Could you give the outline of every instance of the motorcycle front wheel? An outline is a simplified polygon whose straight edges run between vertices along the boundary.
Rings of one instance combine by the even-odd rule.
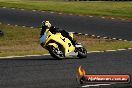
[[[51,56],[57,59],[62,60],[64,57],[64,53],[58,48],[60,47],[56,48],[54,46],[50,45],[49,47],[48,45],[48,50]]]

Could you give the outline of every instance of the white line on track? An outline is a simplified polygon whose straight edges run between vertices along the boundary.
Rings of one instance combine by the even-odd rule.
[[[113,38],[111,39],[116,40],[118,38]]]
[[[128,48],[128,50],[131,50],[132,48]]]
[[[10,8],[14,10],[16,8]]]
[[[35,56],[43,56],[41,55],[24,55],[28,57]]]
[[[1,7],[4,8],[8,8],[6,7]]]
[[[109,52],[116,51],[118,50],[106,50],[106,52]]]
[[[105,39],[109,37],[103,37]]]
[[[10,25],[12,24],[8,24],[6,25]]]
[[[102,36],[97,36],[97,38],[100,38]]]
[[[124,39],[117,39],[121,41]]]
[[[110,19],[114,19],[116,18],[112,18]]]
[[[30,28],[34,28],[32,25]]]
[[[89,34],[84,34],[87,35]]]
[[[27,26],[21,26],[25,28]]]
[[[0,57],[0,59],[4,58],[7,59],[5,58],[10,58],[21,57],[26,57],[24,56],[9,56],[5,57]]]
[[[91,18],[94,16],[89,16]]]
[[[105,51],[91,51],[89,52],[87,53],[94,53],[103,52]]]
[[[15,25],[16,28],[18,25]]]
[[[129,41],[127,40],[122,40],[125,41]]]
[[[23,11],[25,9],[19,9]]]
[[[49,13],[53,13],[55,12],[51,12]]]
[[[0,59],[6,59],[15,58],[28,57],[37,56],[35,57],[40,56],[44,56],[49,55],[51,54],[44,54],[42,55],[30,55],[18,56],[12,56],[0,57]]]
[[[104,86],[113,85],[111,84],[93,84],[89,85],[85,85],[80,87],[95,87],[100,86]]]
[[[40,12],[44,12],[46,11],[42,11]]]
[[[57,14],[61,14],[63,13],[59,13]]]
[[[105,17],[100,17],[103,19],[105,19]]]
[[[119,51],[128,50],[126,49],[116,49]]]
[[[37,10],[32,10],[34,12]]]

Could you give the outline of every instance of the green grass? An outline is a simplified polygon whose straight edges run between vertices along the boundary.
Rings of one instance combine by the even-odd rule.
[[[60,0],[47,0],[49,1],[43,0],[32,0],[34,1],[30,0],[0,0],[0,6],[12,7],[21,8],[29,9],[44,10],[49,11],[62,12],[67,13],[80,14],[89,15],[104,16],[108,16],[121,17],[125,17],[132,18],[132,2],[87,2],[89,1],[83,2],[84,1],[80,2],[71,2]]]
[[[38,54],[43,55],[41,54],[49,53],[39,45],[39,33],[40,29],[39,28],[37,29],[33,29],[27,28],[17,27],[4,25],[0,25],[0,30],[1,30],[6,34],[2,37],[0,37],[0,56],[16,55],[23,55]]]
[[[19,27],[19,26],[17,27],[10,25],[1,24],[0,26],[0,30],[2,30],[3,31],[5,35],[2,37],[0,37],[0,56],[4,56],[17,55],[29,55],[38,54],[40,55],[48,53],[48,51],[42,48],[39,43],[39,36],[40,30],[41,29],[37,28],[32,29],[27,27],[25,28]],[[91,51],[96,50],[94,51],[98,50],[119,49],[124,48],[128,48],[132,47],[132,43],[128,42],[113,40],[115,41],[111,40],[101,39],[91,38],[87,36],[81,35],[74,35],[75,39],[76,39],[84,45],[87,49],[87,50]]]
[[[124,49],[131,48],[132,46],[132,42],[124,41],[115,40],[107,39],[101,39],[93,38],[89,38],[89,36],[81,35],[80,36],[76,36],[76,39],[78,39],[80,43],[81,42],[88,50],[93,51],[98,51],[99,50],[100,51],[109,50]]]

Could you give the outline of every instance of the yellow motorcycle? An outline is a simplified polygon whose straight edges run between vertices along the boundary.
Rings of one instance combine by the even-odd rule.
[[[44,36],[43,35],[40,39],[41,42],[43,42],[43,46],[42,47],[48,50],[51,56],[57,59],[61,59],[73,56],[75,56],[79,58],[83,58],[87,57],[87,51],[81,44],[73,45],[72,45],[71,41],[67,38],[62,36],[60,32],[57,32],[54,34],[49,31],[49,29],[46,29]],[[69,34],[73,39],[73,33],[69,33]]]

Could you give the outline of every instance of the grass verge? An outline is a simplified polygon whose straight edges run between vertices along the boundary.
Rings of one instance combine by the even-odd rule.
[[[30,0],[0,0],[0,6],[13,7],[20,8],[31,9],[42,10],[51,11],[60,12],[69,13],[78,14],[91,15],[102,16],[106,16],[123,17],[132,18],[132,2],[104,2],[106,1],[102,2],[87,2],[89,1],[82,2],[84,1],[80,2],[71,2],[60,0],[48,0],[50,1],[42,0],[32,0],[34,1]]]
[[[17,27],[10,25],[1,24],[0,27],[0,31],[1,29],[4,33],[4,36],[2,37],[0,37],[0,56],[4,56],[17,55],[32,55],[37,54],[41,55],[47,53],[48,53],[48,51],[42,48],[39,43],[39,35],[40,29],[34,28],[33,29],[26,27],[25,28],[18,26]],[[91,38],[87,36],[81,35],[75,35],[75,39],[76,39],[84,45],[89,51],[104,50],[113,49],[128,48],[132,47],[132,43],[128,42],[113,40],[115,41],[111,40],[101,39]]]
[[[76,35],[75,37],[78,41],[79,39],[79,43],[80,42],[88,49],[86,50],[95,51],[100,51],[111,50],[124,49],[131,48],[132,47],[132,43],[128,41],[121,41],[117,40],[105,39],[101,38],[103,39],[99,39],[87,36],[83,35],[77,35],[79,36]]]

